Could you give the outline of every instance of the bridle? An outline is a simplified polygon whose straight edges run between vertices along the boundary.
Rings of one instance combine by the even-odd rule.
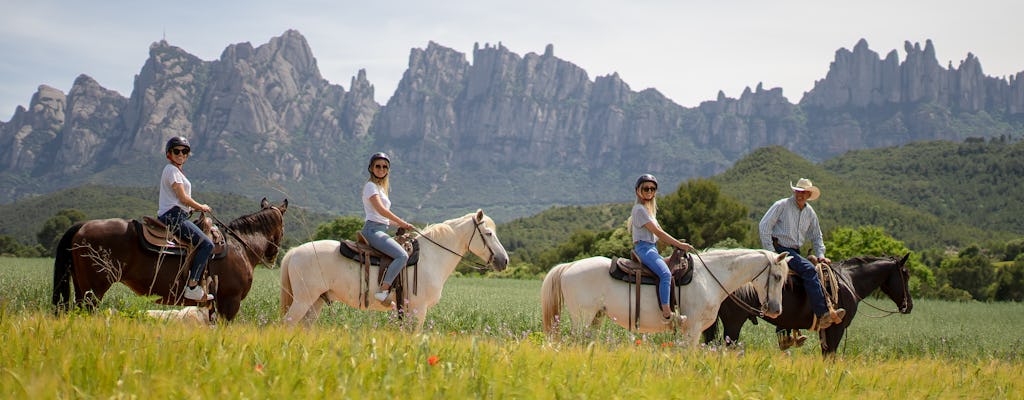
[[[728,298],[732,299],[740,308],[749,313],[763,318],[767,307],[767,299],[763,300],[759,299],[762,304],[760,309],[755,308],[733,294],[732,292],[728,291],[707,265],[700,256],[700,253],[694,253],[714,280],[723,291],[727,294]],[[766,265],[750,280],[752,282],[759,278],[764,273],[769,270],[773,263],[771,259],[768,255],[761,253],[768,261]],[[766,278],[765,289],[766,297],[770,289],[771,275],[770,271]],[[779,283],[781,286],[781,277]]]
[[[908,267],[904,264],[897,263],[894,258],[890,257],[890,258],[896,265],[895,273],[899,276],[900,282],[900,287],[902,292],[902,307],[906,307],[909,299],[910,299],[908,278],[904,277],[903,269]],[[879,316],[871,316],[874,318],[878,318],[887,317],[896,314],[903,314],[899,307],[895,310],[887,310],[874,305],[869,302],[865,299],[859,297],[851,287],[851,292],[858,301],[874,309],[886,314]]]
[[[233,237],[245,248],[252,253],[258,255],[261,259],[255,264],[263,264],[271,268],[272,263],[268,263],[264,253],[255,251],[244,239],[226,224],[221,221],[211,212],[209,214],[216,224],[222,227],[227,233]],[[284,212],[280,210],[277,206],[271,205],[268,208],[275,210],[283,217]],[[280,252],[280,246],[272,241],[268,240],[268,245],[276,247]]]
[[[452,254],[460,257],[460,259],[464,259],[466,251],[468,252],[474,238],[478,233],[490,254],[485,265],[475,261],[473,261],[471,267],[478,270],[486,270],[493,269],[493,262],[495,253],[487,243],[481,227],[483,220],[477,220],[474,215],[473,220],[475,227],[474,232],[470,232],[470,237],[467,243],[465,250],[461,253],[455,251],[435,241],[418,229],[413,226],[413,230],[418,233],[421,237]]]

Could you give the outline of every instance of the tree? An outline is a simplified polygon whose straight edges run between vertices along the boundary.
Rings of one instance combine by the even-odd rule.
[[[940,278],[951,287],[966,290],[974,299],[985,301],[993,298],[997,289],[996,274],[995,268],[989,260],[981,254],[980,249],[976,246],[970,246],[963,250],[955,257],[951,257],[943,260],[939,269]]]
[[[1024,301],[1024,253],[1017,256],[1013,263],[1000,268],[997,273],[997,288],[995,294],[995,300],[1006,301]]]
[[[912,253],[907,265],[911,272],[911,279],[910,284],[912,296],[921,296],[922,285],[929,287],[934,287],[935,278],[933,272],[919,260],[920,256],[910,251],[904,243],[886,234],[883,228],[875,226],[862,226],[856,229],[841,227],[832,231],[825,242],[828,258],[838,261],[858,256],[890,256],[901,257],[908,253]]]
[[[63,209],[52,217],[45,221],[42,228],[36,235],[37,241],[44,249],[44,256],[53,256],[59,241],[65,232],[73,225],[78,222],[85,220],[88,217],[82,212],[75,209]]]
[[[729,238],[743,243],[751,230],[751,222],[747,217],[748,209],[737,201],[722,194],[717,184],[708,179],[692,179],[683,184],[674,192],[659,199],[657,220],[666,232],[681,240],[685,240],[697,248],[705,248]]]
[[[356,233],[361,230],[364,222],[361,218],[350,216],[343,216],[337,218],[332,221],[322,224],[318,227],[314,235],[314,240],[321,240],[325,239],[338,240],[348,239],[352,240],[356,240]]]

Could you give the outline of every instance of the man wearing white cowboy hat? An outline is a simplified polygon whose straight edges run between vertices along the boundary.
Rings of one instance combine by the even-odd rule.
[[[790,269],[797,272],[802,280],[810,301],[812,310],[816,317],[811,330],[822,330],[835,323],[839,323],[845,315],[845,310],[840,308],[835,311],[835,315],[830,314],[815,267],[810,261],[800,255],[800,248],[808,238],[812,242],[814,254],[820,262],[831,264],[831,260],[825,257],[825,248],[818,218],[814,210],[807,202],[815,200],[820,196],[820,189],[807,179],[801,177],[795,185],[789,184],[794,196],[781,199],[774,203],[765,214],[759,224],[759,235],[763,248],[780,253],[788,253],[794,257],[789,262]],[[784,345],[780,333],[780,348]]]

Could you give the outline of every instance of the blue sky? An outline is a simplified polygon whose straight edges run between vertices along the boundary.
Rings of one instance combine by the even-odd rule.
[[[920,42],[933,39],[940,65],[957,64],[971,51],[980,59],[986,75],[1004,77],[1024,70],[1024,22],[1024,2],[983,0],[969,1],[746,1],[578,0],[338,1],[96,1],[0,1],[0,121],[9,121],[17,105],[27,106],[39,85],[46,84],[67,93],[78,74],[88,74],[105,87],[129,97],[134,79],[148,56],[148,46],[161,38],[205,60],[216,60],[227,45],[246,41],[258,47],[288,29],[296,29],[306,37],[325,79],[346,88],[359,69],[365,69],[381,104],[391,96],[407,65],[410,48],[425,48],[430,40],[472,56],[473,43],[501,43],[517,54],[543,53],[545,45],[553,43],[556,56],[585,68],[591,79],[616,72],[635,90],[653,87],[687,108],[715,98],[720,89],[729,97],[738,97],[746,86],[782,87],[787,98],[795,103],[825,75],[837,49],[852,48],[861,37],[881,56],[895,49],[903,60],[903,41]]]

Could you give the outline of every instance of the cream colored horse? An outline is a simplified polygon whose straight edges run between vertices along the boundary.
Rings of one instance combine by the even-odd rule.
[[[788,273],[788,257],[765,250],[739,249],[706,251],[694,257],[693,281],[681,289],[680,313],[688,317],[680,328],[685,343],[696,347],[701,332],[715,322],[720,305],[729,294],[746,283],[753,282],[762,304],[766,305],[765,314],[773,317],[780,314],[783,284]],[[611,260],[605,257],[594,257],[555,266],[545,277],[541,291],[544,330],[549,334],[556,332],[563,305],[567,309],[576,331],[580,332],[598,323],[602,315],[606,315],[619,325],[628,328],[630,306],[628,302],[636,293],[630,294],[630,284],[611,278],[608,272]],[[642,295],[638,332],[657,332],[671,330],[673,326],[663,323],[655,286],[645,286]]]
[[[326,301],[341,301],[353,307],[365,309],[360,300],[361,288],[360,265],[352,260],[341,256],[339,252],[339,242],[334,240],[321,240],[305,243],[288,251],[282,261],[281,284],[281,306],[285,324],[294,325],[303,320],[307,325],[317,320]],[[421,330],[425,320],[426,312],[439,301],[445,283],[467,250],[488,261],[495,270],[502,270],[507,266],[508,256],[495,233],[495,223],[480,210],[465,216],[429,226],[423,230],[419,242],[419,261],[417,266],[408,268],[419,268],[418,293],[414,294],[411,287],[406,288],[407,297],[406,314],[415,318],[417,331]],[[371,297],[368,310],[387,311],[392,309],[390,298],[387,304],[377,301]],[[377,291],[378,266],[370,266],[370,294]]]

